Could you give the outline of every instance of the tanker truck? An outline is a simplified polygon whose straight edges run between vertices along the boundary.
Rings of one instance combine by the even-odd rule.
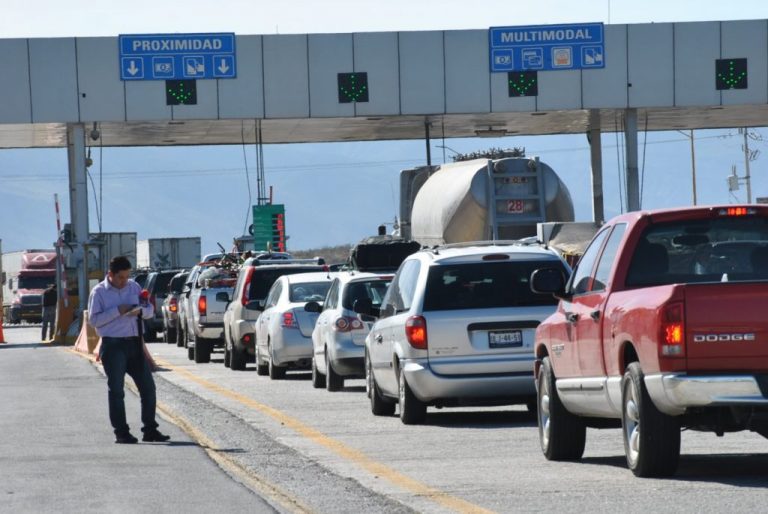
[[[552,168],[537,158],[512,157],[494,160],[478,159],[435,166],[426,166],[400,171],[400,235],[403,239],[416,241],[426,246],[485,240],[510,240],[536,236],[538,223],[557,221],[569,222],[574,220],[573,203],[567,188]]]

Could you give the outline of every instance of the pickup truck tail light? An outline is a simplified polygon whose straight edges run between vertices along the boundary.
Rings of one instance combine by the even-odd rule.
[[[170,312],[177,312],[178,310],[178,300],[175,298],[171,298],[171,299],[169,303],[169,308]]]
[[[198,307],[199,315],[202,316],[206,316],[207,314],[207,299],[205,295],[201,295],[198,300]]]
[[[290,310],[283,313],[282,316],[281,326],[284,328],[298,328],[298,325],[295,314],[292,310]]]
[[[409,343],[413,348],[426,350],[428,346],[427,331],[427,327],[425,318],[421,316],[413,316],[407,319],[405,326],[406,337]]]
[[[685,333],[684,304],[681,302],[675,302],[665,305],[662,309],[661,315],[660,334],[661,352],[663,356],[674,357],[680,357],[684,356],[685,350]]]
[[[333,326],[334,330],[338,332],[349,332],[355,330],[363,329],[364,325],[360,319],[355,317],[341,316],[334,321]]]

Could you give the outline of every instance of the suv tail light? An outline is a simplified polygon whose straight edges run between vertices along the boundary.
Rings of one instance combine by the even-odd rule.
[[[673,302],[662,307],[659,339],[660,343],[661,355],[669,357],[682,357],[685,353],[685,331],[684,304],[681,302]]]
[[[178,310],[178,301],[176,297],[172,298],[171,299],[169,303],[169,310],[172,312],[177,312]]]
[[[421,316],[413,316],[408,318],[405,325],[405,329],[406,337],[409,343],[413,348],[426,350],[428,346],[427,331],[427,327],[425,318]]]
[[[246,346],[250,346],[253,342],[253,336],[250,334],[246,334],[241,337],[242,344]]]
[[[355,330],[363,329],[364,325],[360,319],[356,317],[341,316],[333,322],[333,328],[338,332],[349,332]]]
[[[298,328],[298,326],[295,314],[292,310],[288,310],[282,314],[282,319],[281,326],[284,328]]]
[[[254,271],[254,268],[248,269],[244,284],[243,285],[241,299],[241,303],[244,307],[248,303],[249,299],[249,293],[250,285]]]
[[[205,295],[201,295],[198,300],[198,306],[199,316],[203,316],[207,315],[207,299]]]

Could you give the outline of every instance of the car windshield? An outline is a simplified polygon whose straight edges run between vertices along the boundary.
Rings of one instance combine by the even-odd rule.
[[[382,280],[378,279],[376,280],[351,282],[347,286],[344,292],[342,300],[342,305],[345,309],[352,310],[355,301],[363,299],[370,299],[374,307],[379,307],[382,301],[391,280]]]
[[[289,302],[307,302],[314,301],[319,302],[323,301],[330,287],[331,281],[326,281],[324,282],[301,283],[295,284],[290,284],[289,293]]]
[[[768,218],[753,216],[730,216],[717,218],[653,224],[643,234],[631,262],[626,281],[628,286],[644,286],[680,283],[692,283],[720,281],[739,281],[768,280]]]
[[[558,302],[551,294],[537,294],[532,292],[529,285],[530,276],[535,269],[558,267],[567,275],[567,270],[560,261],[550,260],[535,260],[517,261],[510,261],[439,265],[431,266],[428,275],[423,310],[431,311],[552,305]]]
[[[265,299],[270,289],[276,280],[281,276],[318,271],[320,268],[316,266],[306,268],[297,267],[293,268],[289,267],[282,267],[270,269],[255,269],[249,286],[248,295],[249,300],[261,300]]]
[[[55,277],[35,276],[19,276],[18,281],[18,289],[45,289],[51,284],[55,282]]]

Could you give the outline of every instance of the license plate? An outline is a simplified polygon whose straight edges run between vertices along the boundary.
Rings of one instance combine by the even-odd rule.
[[[519,330],[507,331],[489,332],[489,348],[495,348],[521,347],[523,344],[522,332]]]

